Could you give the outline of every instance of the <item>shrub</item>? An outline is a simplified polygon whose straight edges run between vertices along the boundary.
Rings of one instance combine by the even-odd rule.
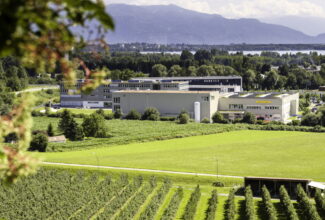
[[[178,116],[179,122],[181,124],[187,124],[188,123],[190,118],[188,114],[189,113],[183,112]]]
[[[165,117],[160,117],[160,120],[163,121],[176,121],[176,117],[164,116]]]
[[[205,220],[214,220],[215,218],[217,207],[218,201],[218,197],[217,190],[213,190],[211,194],[211,198],[210,196],[208,203],[208,207],[206,211],[206,215]]]
[[[282,185],[280,188],[279,192],[280,196],[280,200],[281,204],[284,209],[286,216],[288,220],[299,220],[298,216],[293,205],[285,187]]]
[[[197,205],[199,200],[201,196],[201,193],[199,185],[198,185],[192,193],[189,200],[188,201],[186,205],[185,210],[183,215],[183,219],[189,220],[194,219],[195,214]]]
[[[303,219],[316,220],[321,220],[321,218],[318,213],[315,207],[311,202],[308,197],[301,185],[298,185],[297,190],[297,201],[299,206],[301,210],[301,215],[305,218]]]
[[[182,188],[178,188],[178,189],[174,195],[173,196],[168,206],[165,210],[161,218],[161,220],[170,220],[174,219],[178,209],[180,203],[183,197],[183,190]]]
[[[224,119],[223,115],[219,112],[215,112],[212,117],[213,124],[214,123],[222,123],[224,124],[228,122],[226,121],[228,120]]]
[[[29,150],[32,151],[34,151],[45,152],[48,144],[48,137],[44,134],[40,133],[36,135],[35,135],[32,140],[30,144]]]
[[[235,189],[231,189],[229,193],[228,198],[226,201],[224,207],[225,205],[224,219],[227,220],[234,220],[235,218],[236,213],[235,200]]]
[[[158,121],[160,117],[160,115],[159,111],[155,108],[150,107],[146,109],[142,116],[142,120],[147,120]]]
[[[141,115],[137,110],[133,109],[125,116],[125,119],[130,120],[139,120],[141,119]]]
[[[90,115],[85,117],[83,121],[82,126],[84,133],[87,137],[93,137],[104,138],[108,136],[107,132],[107,128],[105,124],[105,120],[103,116],[101,114],[97,114],[96,112]]]
[[[301,125],[306,126],[315,126],[320,124],[320,118],[316,115],[312,113],[307,113],[309,114],[304,115],[301,121]]]
[[[202,123],[209,124],[210,122],[211,121],[207,118],[203,118],[201,122]]]
[[[254,220],[255,218],[255,209],[254,205],[253,194],[250,186],[247,186],[245,189],[245,213],[246,219],[250,220]]]
[[[119,109],[118,109],[114,111],[114,118],[117,119],[121,119],[123,115],[122,111]]]
[[[267,218],[267,219],[272,220],[276,220],[277,218],[277,216],[275,208],[273,203],[272,202],[270,194],[268,190],[265,185],[263,185],[262,190],[262,201]]]
[[[255,124],[256,120],[256,119],[255,115],[249,112],[245,112],[242,120],[243,123],[254,124]]]
[[[300,126],[300,123],[302,123],[298,120],[292,120],[292,125],[295,126]]]

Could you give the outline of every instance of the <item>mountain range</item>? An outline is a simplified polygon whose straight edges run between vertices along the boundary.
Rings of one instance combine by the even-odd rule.
[[[304,33],[285,26],[272,24],[264,23],[256,19],[228,19],[216,14],[207,14],[185,9],[175,5],[164,5],[142,6],[119,4],[112,4],[107,6],[107,10],[113,17],[115,21],[116,27],[115,31],[107,34],[107,41],[111,43],[127,43],[138,42],[168,44],[178,43],[191,44],[239,44],[243,43],[250,44],[297,44],[302,43],[306,44],[325,43],[325,34],[321,34],[317,36],[311,36]]]

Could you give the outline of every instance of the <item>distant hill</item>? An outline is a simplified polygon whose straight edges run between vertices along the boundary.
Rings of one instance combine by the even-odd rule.
[[[253,44],[292,44],[303,43],[307,44],[312,43],[325,43],[325,35],[321,35],[314,37],[284,26],[271,24],[263,23],[255,19],[227,19],[219,15],[213,14],[207,14],[189,10],[173,5],[140,6],[120,4],[112,4],[107,6],[107,10],[114,18],[116,25],[116,29],[114,33],[109,33],[107,37],[108,42],[113,43],[124,43],[139,42],[169,44],[177,43],[194,44],[238,44],[242,43]]]

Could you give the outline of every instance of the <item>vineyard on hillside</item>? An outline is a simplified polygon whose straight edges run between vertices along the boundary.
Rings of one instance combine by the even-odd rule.
[[[131,179],[122,174],[119,179],[113,179],[83,172],[73,172],[48,169],[41,169],[36,175],[28,177],[11,186],[0,185],[0,219],[13,219],[17,220],[42,219],[52,220],[63,219],[77,220],[90,219],[103,219],[126,220],[136,219],[143,220],[202,219],[210,220],[219,219],[298,219],[311,219],[320,220],[324,218],[325,199],[319,191],[314,200],[310,200],[301,188],[298,189],[298,201],[293,204],[284,187],[281,187],[280,200],[272,200],[267,189],[263,187],[263,194],[262,199],[253,198],[250,187],[245,188],[244,197],[238,197],[235,190],[231,189],[227,196],[218,194],[216,188],[211,191],[204,190],[199,185],[191,187],[173,185],[169,178],[158,182],[154,177],[144,180],[141,176]]]

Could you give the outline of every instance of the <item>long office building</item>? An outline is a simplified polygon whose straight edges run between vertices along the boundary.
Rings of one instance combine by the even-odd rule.
[[[60,84],[60,105],[63,107],[68,107],[91,108],[112,108],[112,93],[117,91],[124,90],[160,90],[164,91],[168,90],[177,91],[185,91],[189,90],[189,86],[188,82],[184,81],[167,81],[145,80],[135,80],[123,81],[119,80],[111,81],[107,81],[107,84],[104,84],[95,89],[91,94],[77,93],[77,90],[83,85],[84,81],[79,79],[74,86],[76,88],[71,90],[65,88],[64,83]]]
[[[208,76],[204,77],[145,77],[133,78],[133,80],[155,80],[161,82],[166,82],[181,81],[188,82],[189,84],[189,90],[192,91],[218,91],[222,93],[229,92],[241,92],[243,91],[242,86],[242,77],[240,76]]]

